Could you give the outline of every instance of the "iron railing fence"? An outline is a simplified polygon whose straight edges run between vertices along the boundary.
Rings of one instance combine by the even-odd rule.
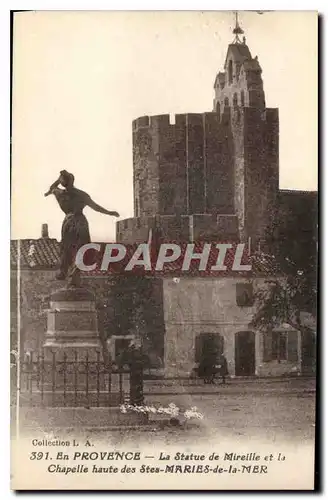
[[[20,370],[20,405],[31,406],[93,407],[116,406],[125,402],[130,402],[130,371],[126,367],[120,368],[115,365],[112,367],[105,363],[101,351],[89,349],[83,354],[76,349],[71,349],[67,351],[46,351],[30,352],[28,357],[21,361]],[[14,396],[17,378],[15,373],[12,379],[12,391]],[[12,366],[13,371],[17,367]]]

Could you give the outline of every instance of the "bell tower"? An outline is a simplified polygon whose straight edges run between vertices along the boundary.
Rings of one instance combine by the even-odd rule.
[[[233,157],[234,199],[234,209],[238,219],[239,236],[241,241],[251,242],[253,248],[268,238],[268,230],[272,225],[276,204],[276,200],[279,188],[279,126],[278,109],[270,109],[266,108],[265,96],[262,78],[262,70],[257,57],[253,58],[238,19],[238,13],[235,13],[235,24],[232,31],[234,38],[228,47],[223,71],[217,74],[214,85],[215,95],[213,105],[213,111],[221,117],[229,115],[233,147],[232,152]]]
[[[233,42],[229,44],[224,66],[224,71],[217,74],[214,85],[215,95],[213,106],[213,111],[222,113],[226,107],[236,108],[237,107],[253,107],[263,111],[265,108],[265,97],[263,87],[262,75],[262,70],[257,57],[253,58],[247,45],[245,35],[241,40],[239,35],[244,35],[244,30],[240,27],[238,19],[238,13],[235,13],[235,26],[233,30],[234,38]]]
[[[252,57],[236,12],[232,43],[228,45],[223,71],[217,74],[214,86],[215,94],[212,112],[177,114],[173,122],[169,115],[143,116],[133,121],[133,149],[135,217],[117,223],[117,241],[128,242],[147,241],[149,229],[161,235],[163,241],[210,241],[217,240],[249,242],[255,249],[261,241],[267,239],[267,233],[272,224],[278,190],[278,171],[279,129],[278,110],[266,108],[261,69],[258,59]]]

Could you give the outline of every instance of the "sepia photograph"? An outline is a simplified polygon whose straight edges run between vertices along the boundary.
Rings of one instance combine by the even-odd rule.
[[[12,11],[10,322],[11,489],[16,490],[185,490],[232,491],[315,490],[315,463],[317,359],[320,348],[317,338],[318,164],[318,11],[49,11]]]

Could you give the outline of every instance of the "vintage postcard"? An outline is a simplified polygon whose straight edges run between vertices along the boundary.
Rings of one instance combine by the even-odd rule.
[[[161,11],[37,11],[13,13],[12,106],[11,380],[11,489],[22,490],[311,490],[315,489],[315,405],[316,401],[318,196],[317,189],[318,12],[310,11]]]

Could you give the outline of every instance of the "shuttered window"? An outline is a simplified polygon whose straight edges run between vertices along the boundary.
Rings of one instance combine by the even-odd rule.
[[[280,361],[281,360],[286,360],[287,358],[287,338],[286,333],[282,332],[273,332],[272,335],[272,359]]]
[[[254,298],[253,287],[252,283],[236,283],[236,302],[239,307],[249,307],[253,306],[254,302]]]
[[[283,361],[287,360],[290,362],[298,362],[298,334],[295,330],[290,332],[265,332],[263,336],[263,361],[267,362],[275,360],[278,361]]]
[[[297,362],[298,360],[298,332],[294,331],[292,331],[288,333],[288,347],[287,351],[288,355],[288,361],[293,362]]]
[[[272,360],[272,332],[268,331],[269,332],[265,332],[263,336],[263,360],[264,362],[268,362]]]

